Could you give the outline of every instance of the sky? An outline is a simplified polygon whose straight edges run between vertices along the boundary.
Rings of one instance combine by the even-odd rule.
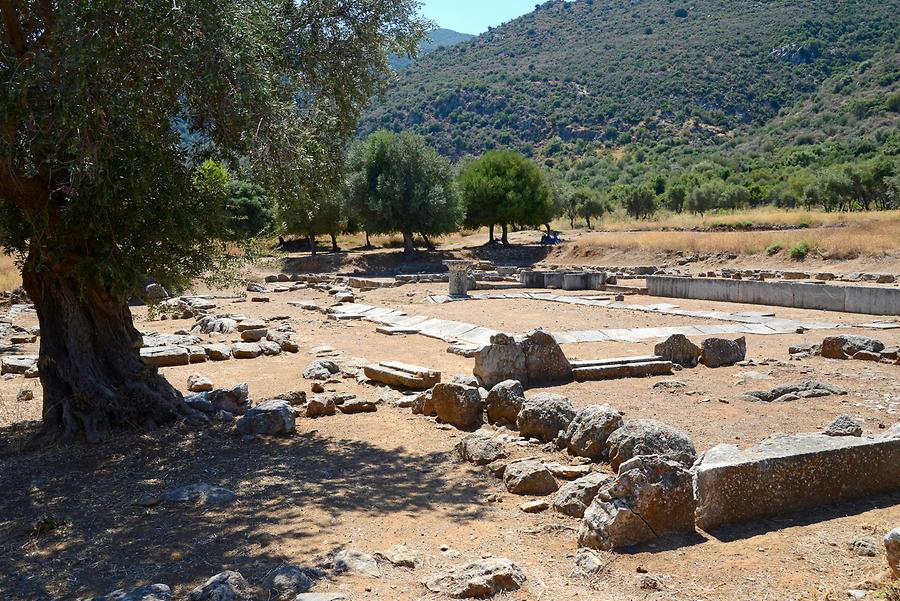
[[[462,33],[475,34],[480,34],[486,31],[490,25],[495,27],[505,22],[534,10],[535,5],[539,0],[422,0],[422,14],[436,23],[440,27],[454,30]]]

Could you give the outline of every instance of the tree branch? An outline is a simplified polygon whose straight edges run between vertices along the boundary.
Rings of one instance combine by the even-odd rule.
[[[0,0],[0,9],[6,33],[7,42],[17,57],[21,58],[25,53],[25,41],[20,22],[18,12],[12,4],[11,0]]]
[[[4,163],[0,161],[0,198],[23,210],[33,210],[45,205],[49,197],[49,191],[40,180],[34,177],[21,177],[16,174]]]

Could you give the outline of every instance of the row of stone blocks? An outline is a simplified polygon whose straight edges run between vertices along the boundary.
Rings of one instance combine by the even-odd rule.
[[[810,309],[877,315],[900,315],[900,289],[874,286],[855,286],[800,282],[775,282],[660,276],[651,276],[646,279],[648,293],[652,296],[697,299]]]
[[[519,275],[520,281],[525,288],[536,289],[546,288],[568,290],[602,290],[607,280],[605,272],[585,271],[570,272],[556,271],[521,270]]]

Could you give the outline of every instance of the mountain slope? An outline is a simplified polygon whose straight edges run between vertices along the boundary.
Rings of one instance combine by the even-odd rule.
[[[446,46],[451,46],[471,39],[475,36],[443,28],[439,28],[429,32],[427,39],[422,41],[419,45],[419,58],[420,58],[433,51]],[[391,65],[396,70],[404,69],[417,60],[404,56],[402,57],[396,56],[391,57]]]
[[[418,130],[444,154],[456,157],[502,145],[549,157],[564,144],[651,142],[655,140],[694,145],[726,140],[769,122],[783,108],[792,107],[817,90],[824,81],[890,47],[900,26],[900,0],[841,0],[825,3],[815,0],[729,0],[551,1],[530,13],[463,44],[434,51],[405,70],[382,102],[376,103],[360,127],[363,132],[381,128]]]

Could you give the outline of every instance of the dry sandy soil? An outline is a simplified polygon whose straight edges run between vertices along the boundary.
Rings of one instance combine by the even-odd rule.
[[[385,404],[375,413],[299,420],[295,437],[244,440],[224,425],[198,431],[181,424],[144,434],[123,433],[101,445],[21,451],[41,414],[40,382],[18,378],[0,382],[0,596],[4,599],[77,599],[153,582],[169,583],[178,598],[224,568],[237,570],[255,584],[281,564],[320,565],[338,548],[349,547],[371,553],[400,542],[420,552],[424,562],[416,571],[383,565],[380,579],[332,575],[317,582],[314,591],[343,591],[355,600],[442,599],[423,588],[422,579],[444,568],[488,556],[506,556],[522,567],[528,579],[522,590],[498,597],[509,600],[682,600],[845,599],[849,588],[864,588],[871,599],[887,573],[880,537],[900,523],[900,494],[877,497],[685,537],[660,540],[623,553],[605,553],[607,568],[592,580],[572,575],[578,521],[551,513],[524,514],[518,505],[528,499],[508,494],[498,479],[458,459],[452,449],[465,433]],[[685,370],[667,377],[569,384],[552,390],[568,396],[576,406],[607,402],[630,418],[654,417],[687,431],[699,452],[723,441],[747,447],[771,433],[819,431],[842,412],[863,419],[865,434],[875,434],[899,420],[900,366],[813,358],[788,362],[788,345],[822,340],[827,331],[778,336],[748,336],[748,357],[768,362],[759,366]],[[255,303],[218,299],[218,310],[261,318],[287,316],[301,345],[299,354],[162,369],[165,376],[183,391],[188,374],[199,372],[212,378],[219,388],[248,381],[253,400],[311,387],[301,374],[315,346],[329,345],[345,359],[398,360],[440,369],[445,377],[471,372],[474,360],[446,353],[447,343],[422,336],[384,336],[370,322],[328,322],[323,314],[288,306],[288,300],[330,301],[326,294],[304,290],[270,295],[272,303]],[[520,333],[537,326],[563,330],[682,325],[703,320],[536,301],[486,300],[437,305],[422,302],[428,293],[445,293],[446,285],[417,285],[367,292],[361,301]],[[221,509],[147,508],[134,504],[142,496],[197,482],[221,485],[238,492],[238,502]],[[810,377],[847,387],[849,394],[777,404],[750,403],[735,398],[742,391],[795,382]],[[564,345],[569,357],[596,358],[652,352],[652,342]],[[776,308],[777,316],[852,324],[868,321],[865,316]],[[756,306],[629,296],[629,303],[673,302],[690,309],[762,310]],[[188,321],[148,321],[145,308],[134,310],[140,330],[166,332],[191,327]],[[374,399],[377,390],[346,379],[327,388]],[[861,536],[877,541],[878,557],[858,557],[847,545]],[[852,329],[894,346],[900,345],[900,332]],[[652,388],[654,382],[676,378],[688,386],[671,392]],[[535,446],[516,453],[568,459]],[[34,389],[34,401],[15,402],[17,391]],[[660,590],[647,589],[643,573],[656,577]],[[20,317],[19,325],[35,325],[34,314]]]

